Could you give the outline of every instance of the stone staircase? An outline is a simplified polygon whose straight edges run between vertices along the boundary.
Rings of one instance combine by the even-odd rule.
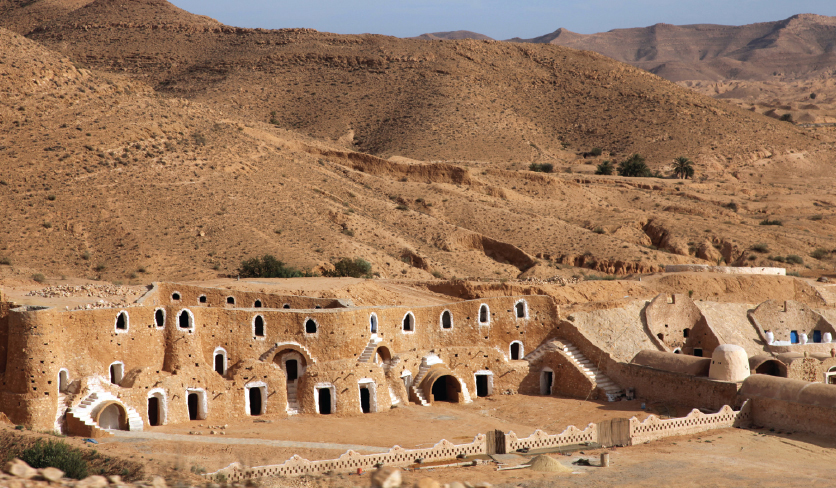
[[[420,384],[426,374],[432,365],[441,363],[441,360],[436,356],[432,355],[430,356],[425,356],[422,361],[418,374],[414,379],[410,387],[410,391],[417,400],[420,405],[425,406],[430,406],[424,394],[419,387]]]
[[[290,415],[295,415],[299,413],[299,407],[297,393],[297,389],[298,379],[287,383],[287,413]]]
[[[581,352],[577,347],[567,341],[557,340],[552,340],[542,345],[524,357],[522,358],[530,362],[534,362],[549,352],[562,351],[592,382],[595,387],[603,390],[606,394],[609,401],[614,401],[619,397],[623,395],[623,390],[602,372],[598,369],[596,365],[584,355]]]
[[[378,344],[383,340],[377,337],[372,337],[364,350],[358,359],[358,362],[363,363],[369,362],[372,358],[376,349]]]
[[[107,402],[115,401],[124,406],[128,417],[128,430],[135,432],[143,430],[144,423],[140,415],[132,408],[125,405],[114,395],[102,390],[95,389],[90,391],[86,397],[76,405],[69,408],[66,413],[68,416],[72,416],[78,422],[86,426],[90,427],[92,431],[98,430],[109,432],[109,429],[103,429],[91,418],[98,407]]]

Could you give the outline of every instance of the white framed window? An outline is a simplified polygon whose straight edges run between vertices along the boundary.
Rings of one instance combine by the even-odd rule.
[[[266,334],[266,324],[263,315],[254,315],[252,322],[252,328],[253,338],[257,340],[265,340]]]
[[[304,329],[306,334],[312,335],[317,334],[319,330],[319,325],[315,318],[310,317],[306,317],[304,323]]]
[[[226,373],[228,365],[228,360],[227,351],[222,347],[216,347],[213,353],[213,370],[222,376]]]
[[[195,323],[194,316],[192,311],[184,308],[180,310],[177,314],[177,328],[183,330],[189,330],[190,332],[194,329]]]
[[[124,365],[121,361],[117,361],[112,363],[109,367],[109,376],[111,384],[119,385],[122,381],[124,377]]]
[[[439,325],[442,330],[451,330],[453,327],[453,316],[451,310],[445,309],[441,314],[439,318]]]
[[[165,308],[159,307],[154,310],[154,324],[157,329],[163,329],[165,325],[166,321],[166,312]]]
[[[379,326],[378,317],[376,313],[372,312],[369,317],[370,331],[371,334],[377,334]]]
[[[60,368],[58,375],[58,389],[59,393],[64,393],[68,392],[70,384],[70,379],[68,369],[64,368]]]
[[[512,360],[519,360],[523,359],[524,353],[524,347],[521,341],[512,341],[509,346],[509,358]]]
[[[491,320],[490,309],[488,305],[484,303],[480,305],[477,318],[479,325],[489,325]]]
[[[414,333],[416,328],[416,324],[414,315],[411,311],[407,311],[402,320],[402,325],[401,329],[403,333]]]
[[[114,325],[114,329],[116,334],[124,333],[128,333],[130,324],[128,312],[122,309],[117,315]]]
[[[330,383],[317,383],[315,386],[315,404],[316,412],[320,414],[333,414],[337,412],[337,399],[335,386]]]
[[[528,319],[529,317],[528,305],[526,299],[520,299],[515,302],[513,311],[515,319]]]

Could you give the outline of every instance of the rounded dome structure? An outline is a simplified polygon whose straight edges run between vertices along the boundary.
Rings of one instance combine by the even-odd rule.
[[[709,374],[710,379],[733,382],[739,382],[744,380],[750,376],[749,360],[746,351],[740,346],[728,344],[724,344],[719,346],[713,351]]]

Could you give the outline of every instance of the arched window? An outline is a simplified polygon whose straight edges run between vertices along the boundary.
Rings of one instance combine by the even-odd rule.
[[[403,316],[402,327],[403,332],[414,332],[415,326],[415,321],[414,316],[412,312],[408,312]]]
[[[369,320],[370,322],[370,332],[375,335],[378,331],[378,319],[376,313],[372,313]]]
[[[157,328],[163,328],[165,324],[165,317],[166,319],[165,309],[159,308],[155,310],[154,317],[155,324]]]
[[[232,305],[236,304],[235,303],[235,298],[232,296],[228,296],[226,299],[226,303]]]
[[[452,314],[448,309],[442,312],[440,320],[442,329],[451,329],[453,326]]]
[[[479,309],[479,315],[478,319],[480,324],[488,324],[490,321],[490,313],[488,305],[482,304]]]
[[[262,304],[261,300],[256,300],[254,303],[254,308],[262,308]]]
[[[117,333],[122,333],[127,331],[129,327],[129,317],[126,311],[120,311],[117,316],[115,324],[115,328]]]
[[[317,333],[318,325],[314,319],[308,318],[305,322],[305,332],[309,334]]]
[[[221,375],[225,375],[227,368],[228,361],[227,357],[227,353],[225,349],[221,347],[217,347],[214,351],[213,357],[214,361],[214,371]]]
[[[265,323],[263,317],[260,315],[256,315],[253,320],[253,332],[254,336],[263,338],[265,335]]]
[[[528,314],[527,306],[527,302],[524,300],[520,300],[515,303],[514,309],[516,318],[527,318]]]
[[[202,304],[207,303],[207,297],[204,295],[200,295],[198,300],[200,301],[198,302]]]
[[[194,327],[194,319],[192,313],[188,309],[184,309],[179,312],[178,317],[178,321],[177,321],[179,328],[184,329],[190,329]]]
[[[518,360],[522,359],[523,355],[523,344],[519,341],[513,341],[510,345],[509,351],[511,360]]]
[[[175,291],[171,295],[171,299],[175,301],[177,301],[181,299],[181,297],[180,293]]]
[[[281,307],[284,309],[289,309],[291,308],[289,304],[285,304]]]

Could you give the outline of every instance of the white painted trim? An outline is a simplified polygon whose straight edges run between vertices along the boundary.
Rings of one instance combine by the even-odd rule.
[[[405,370],[401,373],[400,377],[404,382],[404,384],[407,389],[412,386],[414,379],[412,374],[409,370]],[[404,380],[404,378],[408,378],[408,380]]]
[[[212,357],[212,370],[215,371],[215,359],[219,352],[223,357],[223,371],[222,375],[226,374],[228,367],[228,354],[225,348],[219,346],[214,349]]]
[[[186,418],[189,418],[188,405],[188,395],[195,392],[198,396],[199,403],[198,404],[197,420],[205,420],[208,416],[208,400],[206,390],[202,388],[186,388],[185,400],[186,414]]]
[[[170,297],[171,301],[176,302],[180,302],[182,299],[182,293],[176,290],[174,291],[172,291]],[[177,294],[179,298],[175,299],[173,295]]]
[[[529,309],[527,301],[524,299],[520,299],[515,302],[512,310],[515,320],[519,320],[521,319],[525,320],[529,319]],[[516,308],[519,303],[523,303],[523,310],[524,314],[523,317],[518,317]]]
[[[360,400],[360,394],[359,390],[365,388],[369,389],[369,405],[370,413],[376,413],[378,410],[376,392],[376,384],[373,379],[367,378],[362,379],[358,380],[358,400]],[[359,403],[359,409],[362,414],[362,403]]]
[[[129,332],[130,328],[130,318],[128,312],[123,309],[118,312],[114,321],[114,330],[116,334],[124,334]],[[125,317],[125,329],[118,329],[117,325],[119,318],[123,313]]]
[[[266,339],[267,331],[266,332],[267,326],[266,321],[263,314],[257,314],[253,316],[251,323],[252,331],[252,335],[254,340],[259,340],[263,341]],[[263,334],[260,336],[256,335],[256,327],[255,323],[257,317],[261,317],[262,321],[263,330]]]
[[[519,356],[518,360],[522,360],[525,356],[524,351],[524,346],[522,342],[518,340],[514,340],[516,341],[512,341],[509,345],[509,350],[508,348],[509,353],[508,355],[509,359],[514,360],[513,358],[513,354],[511,353],[512,349],[511,349],[513,344],[519,344]]]
[[[319,332],[320,328],[320,326],[318,322],[315,318],[308,316],[306,316],[302,323],[302,325],[304,332],[307,336],[317,336]],[[307,332],[307,326],[308,320],[309,320],[313,321],[316,327],[316,331],[312,333]]]
[[[179,310],[176,316],[176,328],[183,331],[187,330],[191,332],[195,329],[195,320],[193,312],[187,308],[182,308],[184,309]],[[184,328],[180,327],[180,317],[183,312],[187,312],[189,319],[189,328]]]
[[[124,368],[124,363],[121,361],[114,361],[108,366],[107,377],[110,384],[118,385],[124,378],[125,373]],[[116,370],[118,373],[118,375],[111,375],[111,368],[116,365],[120,367]],[[118,376],[117,381],[113,383],[114,376]]]
[[[439,316],[439,326],[442,331],[449,331],[453,330],[455,324],[454,323],[454,318],[452,312],[448,309],[444,309]],[[450,315],[450,328],[444,328],[443,323],[443,317],[446,312]]]
[[[488,395],[486,396],[491,396],[493,394],[494,384],[494,375],[492,371],[488,370],[479,370],[474,373],[474,383],[476,394],[477,399],[478,397],[478,385],[476,381],[477,376],[488,376]]]
[[[244,388],[245,392],[245,414],[251,416],[265,415],[267,412],[266,404],[268,395],[267,384],[263,381],[253,381],[246,384]],[[250,413],[250,404],[249,389],[256,388],[260,390],[262,399],[261,412],[255,415]]]
[[[286,364],[288,360],[297,360],[297,376],[296,380],[289,380],[291,381],[295,381],[302,377],[307,367],[305,359],[303,355],[297,351],[290,349],[292,352],[285,354],[280,357],[281,362],[280,367],[285,374],[287,379],[287,368]]]
[[[236,304],[236,300],[234,296],[230,295],[228,296],[226,296],[224,300],[224,306],[229,305],[233,306],[233,308]],[[232,299],[232,303],[229,303],[229,299],[231,298]]]
[[[489,305],[485,303],[481,303],[477,311],[477,324],[481,326],[489,326],[491,322],[491,314]],[[487,321],[482,323],[481,318],[481,313],[482,307],[485,307],[487,311]]]
[[[167,409],[168,411],[167,396],[165,390],[162,388],[154,388],[148,392],[146,400],[146,409],[147,411],[147,400],[153,397],[157,397],[160,403],[160,410],[158,417],[160,427],[167,424]],[[149,426],[150,426],[150,421],[148,417],[146,412],[146,419]]]
[[[58,370],[57,381],[58,392],[61,393],[69,389],[69,386],[71,382],[69,372],[70,371],[66,368],[62,368]],[[66,373],[67,378],[65,388],[63,391],[61,388],[61,374],[62,372]]]
[[[412,311],[407,311],[404,315],[401,321],[400,327],[402,334],[413,334],[417,328],[416,320],[414,315]],[[403,327],[403,322],[406,320],[407,316],[411,316],[411,330],[405,330]]]
[[[372,335],[372,337],[376,337],[378,332],[380,329],[380,323],[377,314],[374,312],[372,312],[369,317],[369,322],[370,332]]]
[[[154,324],[154,328],[158,330],[161,330],[165,328],[165,326],[167,318],[167,312],[165,308],[163,307],[156,307],[154,310],[153,320]],[[162,326],[157,325],[156,316],[156,315],[158,311],[162,311],[163,315],[163,317]]]
[[[318,390],[323,389],[329,389],[331,393],[331,410],[330,414],[337,414],[337,405],[336,388],[332,383],[322,382],[315,384],[314,388],[315,412],[319,414],[320,413],[319,398],[319,394]]]

